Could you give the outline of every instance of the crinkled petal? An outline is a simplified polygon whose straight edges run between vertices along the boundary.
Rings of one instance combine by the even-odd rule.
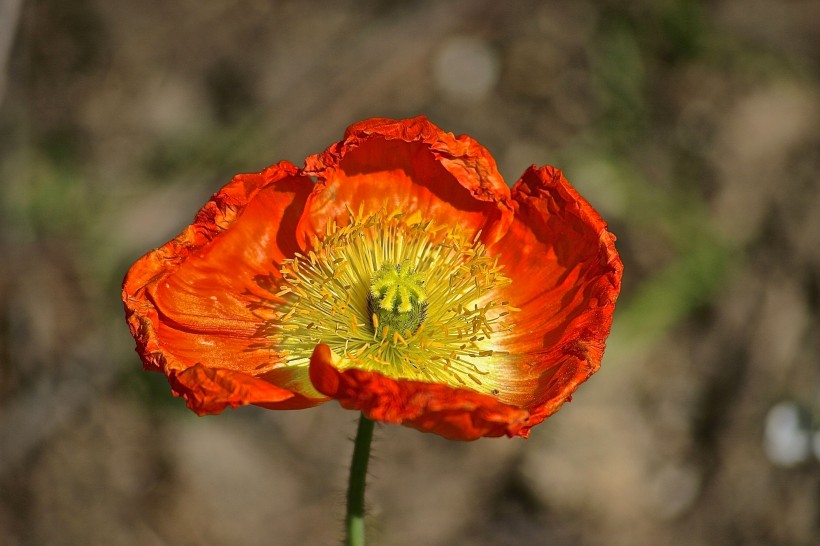
[[[251,403],[251,401],[276,407],[285,405],[285,403],[298,404],[302,399],[290,391],[248,374],[225,369],[209,368],[201,364],[196,364],[178,373],[173,372],[169,377],[174,393],[184,398],[189,407],[201,415],[219,413],[227,406],[235,407]]]
[[[334,220],[337,224],[347,225],[349,217],[348,208],[366,213],[385,208],[388,213],[398,208],[408,214],[418,211],[422,218],[443,225],[451,225],[456,222],[464,227],[470,235],[481,229],[484,241],[490,243],[502,237],[512,219],[512,208],[509,190],[498,171],[494,160],[486,149],[468,136],[455,136],[440,129],[422,116],[408,120],[372,119],[349,126],[342,140],[321,153],[307,158],[304,173],[318,177],[318,182],[307,203],[305,213],[299,225],[297,237],[304,249],[308,247],[313,236],[322,236],[328,221]]]
[[[509,286],[500,290],[499,295],[522,311],[512,314],[512,331],[494,338],[497,349],[507,353],[496,357],[494,365],[503,372],[498,386],[500,399],[529,410],[532,416],[529,426],[533,426],[559,409],[583,381],[599,369],[621,281],[622,264],[614,245],[615,237],[607,231],[605,222],[569,184],[559,170],[549,167],[529,168],[511,191],[517,206],[515,218],[505,237],[490,249],[499,255],[506,275],[513,280]]]
[[[474,440],[481,437],[514,436],[527,437],[529,428],[529,412],[502,402],[491,396],[464,389],[456,389],[443,384],[391,379],[381,374],[355,369],[339,369],[339,357],[333,353],[327,345],[321,344],[315,348],[310,365],[310,377],[318,391],[339,401],[344,408],[359,411],[372,420],[409,426],[425,432],[432,432],[453,440]]]
[[[257,174],[238,175],[201,209],[192,225],[164,246],[145,255],[132,266],[123,284],[123,299],[129,324],[146,369],[164,372],[169,378],[176,393],[186,397],[189,407],[200,413],[216,413],[228,406],[244,404],[299,406],[308,407],[325,399],[311,387],[306,368],[287,372],[287,386],[270,383],[284,374],[272,372],[284,364],[274,348],[266,346],[264,336],[270,314],[279,300],[275,296],[279,262],[296,251],[295,228],[313,183],[300,175],[296,166],[283,162]]]

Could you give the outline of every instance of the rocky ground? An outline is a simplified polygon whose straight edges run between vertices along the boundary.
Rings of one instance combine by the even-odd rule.
[[[531,163],[557,165],[610,223],[625,263],[624,286],[603,368],[560,413],[534,430],[530,440],[489,439],[461,444],[400,427],[378,427],[368,495],[373,543],[388,545],[456,545],[815,544],[820,533],[820,37],[820,4],[807,0],[714,1],[462,1],[214,2],[7,0],[0,4],[0,69],[7,58],[5,89],[0,85],[0,429],[0,543],[11,546],[40,545],[336,544],[341,535],[346,474],[356,416],[333,404],[296,413],[247,408],[199,419],[171,396],[163,376],[143,373],[123,318],[118,290],[125,271],[139,255],[176,235],[215,190],[238,172],[251,172],[284,158],[296,163],[339,138],[348,123],[370,116],[406,117],[424,113],[444,129],[471,135],[493,151],[509,184]]]

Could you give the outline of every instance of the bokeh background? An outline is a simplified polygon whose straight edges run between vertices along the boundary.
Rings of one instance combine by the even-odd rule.
[[[625,264],[624,285],[602,370],[560,412],[524,440],[488,439],[463,444],[392,425],[377,428],[368,497],[374,545],[478,545],[817,544],[820,529],[820,3],[812,0],[388,1],[1,0],[0,13],[0,544],[7,545],[335,545],[341,537],[346,476],[357,416],[332,404],[300,412],[272,412],[249,407],[199,419],[172,396],[162,375],[143,373],[126,327],[119,297],[121,279],[134,259],[179,233],[209,196],[238,172],[254,172],[283,158],[297,163],[340,138],[347,124],[369,116],[406,117],[424,113],[447,131],[470,134],[490,149],[510,185],[531,163],[557,165],[609,222]]]

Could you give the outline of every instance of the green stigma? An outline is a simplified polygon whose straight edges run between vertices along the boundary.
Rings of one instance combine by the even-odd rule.
[[[420,326],[426,317],[427,301],[427,294],[424,288],[424,276],[413,269],[389,262],[385,262],[377,272],[372,276],[369,294],[369,302],[374,330],[377,332],[386,326],[402,334],[407,332],[414,333]]]

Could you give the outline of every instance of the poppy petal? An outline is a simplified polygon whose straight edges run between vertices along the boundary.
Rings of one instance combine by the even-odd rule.
[[[192,408],[201,413],[213,413],[236,403],[272,404],[301,402],[303,406],[314,405],[323,398],[312,388],[304,368],[300,382],[290,379],[291,387],[300,383],[303,388],[288,398],[275,387],[250,388],[266,381],[266,374],[282,363],[274,349],[265,345],[266,317],[277,300],[274,294],[280,261],[297,249],[294,230],[312,184],[308,178],[300,176],[295,166],[283,162],[257,174],[238,175],[201,209],[192,225],[164,246],[147,254],[135,263],[124,280],[123,295],[128,320],[146,369],[166,372],[179,394],[184,394]],[[204,380],[198,388],[195,378]]]
[[[220,413],[227,406],[235,407],[252,403],[261,403],[271,406],[282,406],[289,401],[294,404],[296,396],[293,392],[247,374],[224,369],[209,368],[199,363],[178,373],[172,373],[169,377],[174,393],[184,398],[189,408],[200,415]]]
[[[310,377],[318,391],[336,400],[347,409],[360,411],[370,419],[395,424],[401,424],[456,440],[473,440],[481,437],[518,436],[527,437],[529,428],[529,411],[500,402],[491,396],[464,389],[456,389],[443,384],[392,379],[380,374],[357,369],[339,369],[340,359],[326,344],[320,344],[315,349],[310,362]]]
[[[485,242],[492,242],[502,237],[512,219],[512,208],[509,189],[498,172],[495,161],[486,149],[468,136],[454,136],[439,129],[423,116],[407,120],[372,119],[352,125],[347,129],[344,139],[330,147],[323,153],[307,158],[304,173],[318,177],[318,182],[306,205],[305,214],[299,225],[297,238],[306,249],[314,236],[322,236],[328,222],[333,220],[340,225],[347,225],[349,217],[348,207],[368,213],[381,209],[419,212],[423,218],[441,225],[452,225],[454,217],[471,235],[481,228]]]
[[[508,370],[499,385],[501,399],[528,409],[532,413],[531,427],[559,409],[581,383],[599,369],[620,285],[623,266],[614,245],[615,237],[607,231],[605,223],[589,204],[571,187],[560,171],[551,167],[529,168],[511,191],[517,206],[514,221],[501,241],[490,250],[498,254],[506,274],[513,282],[499,291],[499,295],[521,311],[512,315],[512,329],[497,339],[497,348],[508,353],[496,362],[497,368]]]

